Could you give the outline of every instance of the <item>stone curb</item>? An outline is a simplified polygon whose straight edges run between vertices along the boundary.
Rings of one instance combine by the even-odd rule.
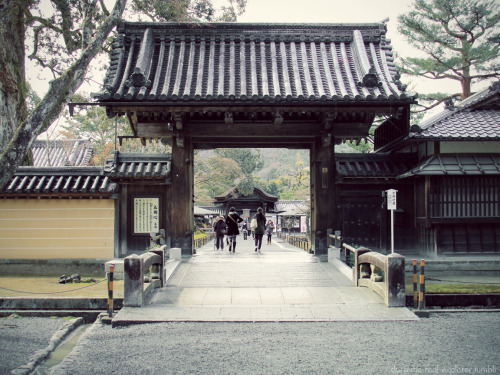
[[[78,327],[84,323],[84,319],[80,317],[78,318],[72,319],[64,323],[62,327],[53,335],[49,341],[49,345],[44,349],[37,351],[33,356],[29,357],[29,361],[27,364],[19,366],[17,369],[11,371],[11,374],[16,375],[25,375],[29,374],[41,363],[60,345],[64,338],[65,338]]]

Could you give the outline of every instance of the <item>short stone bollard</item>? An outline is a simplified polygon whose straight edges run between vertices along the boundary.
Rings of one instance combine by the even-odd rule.
[[[169,251],[169,259],[182,260],[182,252],[181,248],[171,248]]]
[[[135,254],[133,254],[124,259],[124,306],[129,307],[140,307],[143,303],[143,280],[144,276],[143,273],[142,258]]]

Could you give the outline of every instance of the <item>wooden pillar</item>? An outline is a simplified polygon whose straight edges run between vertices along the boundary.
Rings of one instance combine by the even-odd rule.
[[[194,226],[193,203],[193,161],[194,155],[191,137],[185,137],[183,143],[174,141],[172,145],[172,154],[171,177],[172,183],[171,188],[170,215],[170,233],[172,240],[171,247],[181,248],[182,256],[188,257],[192,255],[193,247],[193,232]]]
[[[312,248],[315,255],[321,257],[321,260],[327,260],[328,253],[327,236],[327,229],[340,230],[340,223],[336,221],[337,201],[337,196],[335,186],[335,172],[334,145],[329,143],[325,144],[319,136],[315,141],[311,149],[311,232]]]

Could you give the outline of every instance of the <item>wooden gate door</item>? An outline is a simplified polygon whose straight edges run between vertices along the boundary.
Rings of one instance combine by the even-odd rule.
[[[380,197],[353,197],[343,198],[341,206],[342,214],[342,236],[345,242],[349,244],[360,245],[373,249],[380,249],[381,237],[381,206]]]

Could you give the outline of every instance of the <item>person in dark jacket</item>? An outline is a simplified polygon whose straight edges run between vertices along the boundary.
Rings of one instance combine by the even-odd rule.
[[[248,232],[248,224],[246,220],[242,225],[242,228],[244,240],[247,240]]]
[[[229,240],[229,251],[235,253],[236,243],[236,236],[239,235],[239,231],[238,224],[244,220],[236,213],[236,212],[234,207],[231,207],[229,213],[226,218],[226,222],[228,229],[227,233]]]
[[[256,252],[261,250],[262,241],[266,228],[266,218],[264,214],[263,213],[263,209],[259,207],[255,216],[253,217],[255,218],[257,222],[257,226],[254,231],[255,233],[255,250]]]
[[[227,230],[227,226],[224,220],[223,216],[220,216],[214,225],[214,230],[216,237],[216,247],[218,251],[219,250],[219,246],[223,251],[224,243],[224,236]]]
[[[274,228],[274,223],[270,220],[269,220],[266,225],[267,243],[269,245],[271,244],[271,240],[273,231],[275,227]]]

